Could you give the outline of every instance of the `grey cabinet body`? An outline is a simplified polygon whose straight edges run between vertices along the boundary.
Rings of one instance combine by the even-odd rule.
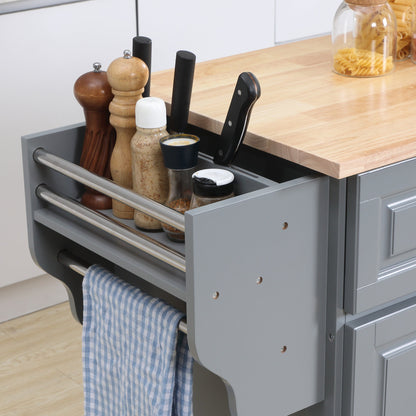
[[[416,293],[412,272],[414,251],[412,233],[416,211],[411,178],[403,187],[402,175],[410,175],[416,161],[406,161],[407,168],[400,164],[345,180],[334,180],[250,148],[243,148],[232,169],[237,179],[236,197],[185,213],[186,244],[170,243],[163,233],[151,236],[186,256],[186,273],[182,272],[65,212],[40,200],[36,195],[36,187],[43,184],[76,200],[83,188],[75,181],[35,162],[32,153],[40,147],[74,163],[78,163],[84,134],[84,126],[78,125],[22,138],[30,250],[34,259],[43,269],[63,282],[68,289],[75,316],[82,321],[82,301],[81,278],[58,262],[58,255],[63,249],[89,264],[100,263],[127,281],[154,295],[165,299],[186,312],[190,350],[197,362],[194,381],[194,416],[222,415],[228,416],[277,415],[319,416],[403,415],[403,401],[412,392],[408,381],[416,361],[411,334],[416,331],[416,323],[413,318],[413,297]],[[211,152],[217,136],[195,129],[201,140],[204,154],[200,160],[201,167],[212,164]],[[368,362],[371,356],[375,365],[372,385],[366,387],[369,371],[362,375],[361,362]],[[385,338],[374,337],[375,328],[384,328]],[[398,324],[403,330],[389,334],[389,328]],[[370,405],[362,405],[367,389]],[[125,225],[134,228],[130,221],[124,221]]]

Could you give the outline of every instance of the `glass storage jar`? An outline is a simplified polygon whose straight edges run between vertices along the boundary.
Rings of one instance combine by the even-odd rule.
[[[343,75],[355,77],[368,77],[384,75],[393,71],[396,54],[397,25],[395,15],[387,0],[346,0],[341,3],[334,18],[332,34],[333,56],[333,68],[336,73]]]
[[[414,28],[415,10],[416,0],[388,0],[391,7],[395,15],[397,23],[397,41],[396,60],[403,60],[409,57],[411,52],[411,46]]]
[[[191,209],[217,202],[234,196],[234,174],[228,170],[212,168],[213,169],[205,169],[195,172],[192,176],[193,193],[190,208]]]
[[[165,205],[170,208],[182,213],[190,209],[192,193],[192,175],[198,162],[199,139],[197,136],[186,134],[178,134],[176,135],[170,135],[165,137],[160,140],[164,163],[168,169],[169,191]],[[167,224],[162,223],[162,227],[169,239],[179,242],[184,242],[185,236],[183,232]]]

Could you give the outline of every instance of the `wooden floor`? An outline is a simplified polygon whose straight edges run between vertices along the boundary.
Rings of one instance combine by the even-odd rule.
[[[82,326],[74,320],[71,314],[68,303],[64,303],[23,317],[0,324],[0,416],[83,416],[83,399],[81,341]]]

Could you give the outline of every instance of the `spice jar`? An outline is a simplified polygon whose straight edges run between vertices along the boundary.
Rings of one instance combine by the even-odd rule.
[[[165,205],[179,212],[183,213],[189,209],[192,195],[192,176],[198,159],[199,139],[197,136],[185,134],[177,134],[168,136],[160,140],[160,144],[165,165],[168,169],[169,187],[169,193]],[[184,242],[185,236],[183,232],[167,224],[162,223],[162,228],[170,239],[174,241]]]
[[[389,0],[389,3],[395,15],[397,23],[397,41],[396,60],[404,60],[410,56],[414,24],[414,17],[416,0]]]
[[[164,164],[162,153],[159,142],[161,138],[167,136],[166,124],[167,120],[165,103],[162,99],[154,97],[148,97],[140,99],[136,104],[136,120],[137,130],[131,141],[132,169],[133,190],[141,195],[163,204],[166,202],[169,187],[167,170]],[[134,221],[137,227],[151,231],[161,230],[161,223],[157,220],[135,209],[134,214]]]
[[[196,172],[192,175],[193,193],[190,208],[192,209],[226,199],[234,196],[234,176],[232,172],[224,169],[204,169]]]
[[[396,38],[397,28],[395,15],[387,0],[346,0],[341,3],[334,18],[332,34],[333,54],[333,68],[336,73],[343,75],[355,77],[367,77],[378,76],[390,73],[394,68],[394,62],[396,55]]]

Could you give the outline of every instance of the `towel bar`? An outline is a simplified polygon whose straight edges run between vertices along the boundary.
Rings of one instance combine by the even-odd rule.
[[[180,253],[154,240],[141,232],[131,229],[120,222],[109,217],[99,212],[97,212],[85,207],[78,202],[68,197],[56,194],[50,190],[44,185],[39,185],[36,190],[36,195],[40,198],[57,207],[116,237],[158,259],[184,272],[186,271],[186,264],[184,256]]]
[[[181,231],[185,231],[185,222],[183,214],[171,209],[148,198],[142,196],[128,189],[122,187],[109,180],[94,174],[83,168],[62,158],[52,154],[46,151],[42,148],[37,148],[33,153],[33,157],[36,162],[48,167],[83,184],[146,214],[160,221],[168,224]]]
[[[64,250],[59,252],[57,257],[59,262],[63,265],[69,268],[80,275],[84,277],[87,272],[88,266],[84,264],[80,261],[71,256],[67,251]],[[179,323],[178,329],[185,334],[187,334],[187,324],[185,321],[181,320]]]

